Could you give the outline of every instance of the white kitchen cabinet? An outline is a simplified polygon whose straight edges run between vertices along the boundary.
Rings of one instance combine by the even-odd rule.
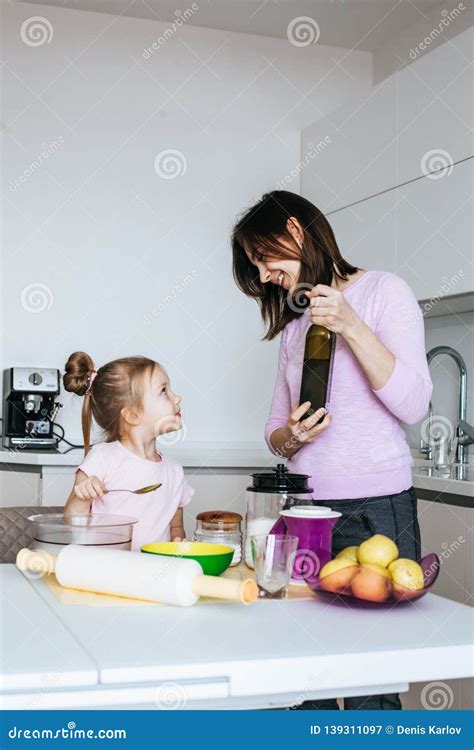
[[[327,136],[331,141],[301,170],[301,193],[326,213],[364,199],[437,169],[443,163],[450,164],[473,155],[472,118],[472,71],[471,64],[474,31],[470,28],[428,54],[421,57],[361,95],[357,93],[341,108],[309,126],[302,132],[302,162],[310,150],[310,144],[322,144]]]
[[[23,471],[11,470],[4,468],[0,472],[0,507],[13,507],[38,505],[40,496],[40,478],[38,473]]]
[[[474,509],[468,509],[436,502],[418,499],[418,512],[422,541],[422,555],[433,551],[441,557],[441,567],[439,575],[432,589],[434,593],[471,606],[474,604],[473,595],[473,540]],[[472,709],[474,700],[474,679],[461,679],[443,681],[442,691],[449,701],[451,709]],[[402,695],[402,702],[404,709],[426,709],[422,699],[423,691],[429,690],[428,683],[418,683],[410,686],[408,693]]]
[[[474,30],[472,27],[402,69],[398,74],[399,114],[399,179],[400,183],[426,173],[423,169],[439,167],[443,162],[452,163],[474,154],[472,133],[473,117],[472,68],[470,62],[472,58]]]
[[[326,213],[360,200],[397,184],[398,147],[397,142],[397,76],[393,76],[354,98],[348,104],[308,127],[302,132],[302,162],[307,154],[311,154],[311,144],[317,147],[327,136],[331,142],[318,153],[301,172],[301,193]]]
[[[441,565],[439,575],[431,590],[437,594],[462,603],[468,603],[465,590],[467,549],[469,545],[466,522],[467,518],[467,508],[419,499],[418,504],[418,513],[422,542],[422,554],[434,552],[440,557]]]
[[[335,234],[340,251],[345,258],[354,264],[368,270],[380,270],[397,272],[397,198],[396,191],[391,191],[365,201],[355,206],[337,211],[328,217]]]
[[[406,280],[419,300],[474,291],[472,263],[474,158],[453,167],[452,172],[439,179],[422,178],[402,187],[368,199],[354,206],[336,211],[328,216],[342,255],[355,264],[366,269],[392,271]]]
[[[437,179],[425,177],[399,188],[397,192],[398,206],[398,256],[397,271],[409,284],[419,299],[470,292],[474,289],[472,264],[473,226],[474,158],[455,166]]]

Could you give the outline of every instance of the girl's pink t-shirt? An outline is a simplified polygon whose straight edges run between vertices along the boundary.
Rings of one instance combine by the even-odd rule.
[[[93,500],[91,511],[97,513],[106,513],[130,516],[138,520],[133,529],[132,550],[138,551],[141,545],[158,541],[170,541],[170,523],[177,509],[188,504],[194,494],[194,490],[185,479],[183,469],[178,463],[161,453],[161,461],[157,462],[139,457],[127,448],[119,441],[94,445],[78,468],[88,476],[97,476],[108,489],[129,489],[133,490],[160,482],[162,486],[152,492],[142,495],[135,495],[128,492],[115,492]]]
[[[389,272],[367,271],[343,292],[344,298],[395,357],[395,367],[386,384],[379,390],[372,389],[363,369],[342,336],[337,334],[329,404],[332,422],[313,442],[304,445],[287,461],[290,472],[309,474],[314,498],[323,500],[360,498],[395,494],[411,487],[411,454],[401,422],[414,424],[426,416],[432,391],[432,384],[426,358],[423,317],[415,296],[404,280]],[[278,455],[269,441],[272,432],[286,423],[292,407],[299,403],[305,339],[311,320],[309,307],[300,317],[291,321],[284,329],[281,338],[277,377],[270,412],[265,429],[265,439],[270,450]]]

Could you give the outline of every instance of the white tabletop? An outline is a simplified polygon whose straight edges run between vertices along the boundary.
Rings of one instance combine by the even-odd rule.
[[[1,606],[0,631],[1,643],[1,664],[0,687],[1,691],[30,688],[46,689],[48,685],[67,686],[81,686],[97,684],[98,674],[95,664],[31,584],[13,565],[0,565],[0,584]]]
[[[391,608],[348,608],[344,603],[330,604],[325,600],[289,600],[257,602],[247,607],[230,603],[215,603],[184,608],[159,605],[98,607],[65,605],[59,602],[43,579],[29,583],[11,566],[1,566],[0,573],[10,584],[9,596],[13,596],[18,606],[9,609],[7,631],[11,639],[23,617],[18,605],[29,611],[43,600],[49,611],[42,610],[48,629],[49,645],[43,646],[54,663],[60,662],[60,654],[53,649],[57,639],[61,641],[60,653],[68,653],[71,674],[80,669],[92,679],[93,671],[87,672],[87,664],[95,663],[101,690],[114,689],[113,702],[123,701],[116,689],[127,686],[127,700],[132,700],[134,687],[139,690],[164,683],[183,686],[189,699],[257,699],[267,696],[262,705],[278,704],[279,696],[327,697],[407,690],[410,682],[474,676],[474,653],[472,643],[473,609],[430,593],[417,602]],[[24,674],[39,675],[44,669],[45,652],[30,647],[26,641],[26,652],[20,647],[7,661],[8,675],[22,675],[22,687],[28,687]],[[98,698],[89,691],[86,703],[90,705]]]

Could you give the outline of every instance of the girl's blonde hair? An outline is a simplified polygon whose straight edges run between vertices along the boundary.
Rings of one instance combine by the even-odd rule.
[[[156,362],[143,356],[134,356],[115,360],[99,368],[96,373],[92,359],[86,352],[75,352],[70,355],[66,364],[63,380],[65,390],[85,397],[82,412],[82,425],[85,455],[89,452],[92,417],[104,431],[106,442],[111,442],[121,438],[121,410],[128,406],[139,408],[143,406],[144,381],[146,376],[152,377],[154,368],[161,366]]]

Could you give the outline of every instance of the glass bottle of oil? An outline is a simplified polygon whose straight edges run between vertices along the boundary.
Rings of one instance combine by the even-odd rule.
[[[311,405],[301,419],[305,419],[310,416],[321,407],[326,407],[329,400],[331,374],[335,345],[335,334],[323,326],[311,324],[306,335],[299,404],[309,401]]]

